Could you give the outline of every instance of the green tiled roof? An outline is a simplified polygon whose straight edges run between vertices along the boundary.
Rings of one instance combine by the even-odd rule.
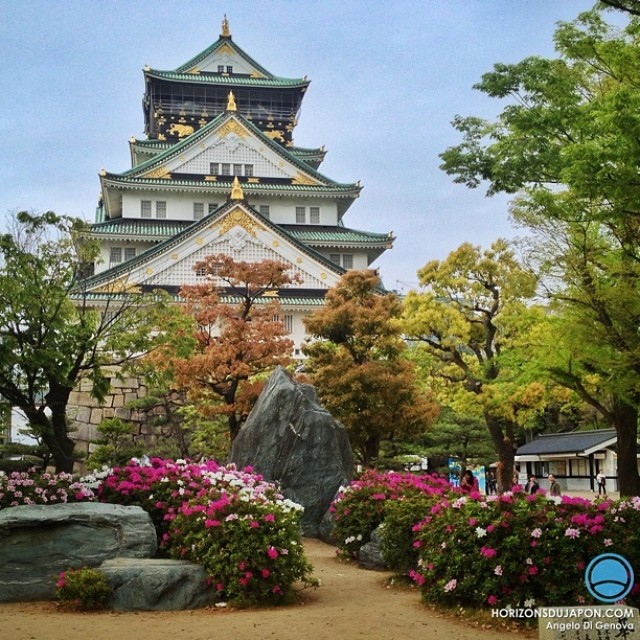
[[[284,224],[286,225],[280,225],[291,236],[303,242],[324,243],[334,244],[342,242],[371,245],[372,243],[388,245],[394,239],[392,234],[388,233],[376,233],[364,231],[337,226],[317,226]]]
[[[179,233],[192,224],[193,221],[160,220],[154,219],[150,220],[134,219],[116,219],[91,225],[91,234],[98,235],[137,237],[145,238],[150,236],[160,238],[164,238],[171,237]]]
[[[267,304],[277,300],[283,306],[296,306],[300,307],[309,306],[319,307],[324,305],[324,297],[321,295],[311,297],[303,296],[305,297],[296,296],[294,290],[288,296],[286,291],[281,290],[279,297],[273,297],[267,296],[256,299],[256,304]],[[130,295],[125,292],[116,292],[112,293],[102,292],[90,292],[84,293],[76,292],[71,294],[72,299],[82,299],[88,302],[113,301],[126,301]],[[236,304],[242,301],[240,297],[232,296],[223,294],[221,297],[223,301],[232,304]],[[176,302],[184,301],[179,295],[174,295],[173,298]],[[163,287],[157,287],[159,290]]]
[[[304,88],[311,84],[309,80],[302,78],[255,77],[239,75],[224,75],[209,73],[191,73],[172,71],[167,71],[152,69],[147,69],[144,74],[149,77],[161,80],[165,80],[198,84],[215,84],[235,86],[273,87],[282,88]]]
[[[123,174],[106,174],[102,176],[104,181],[115,187],[133,187],[154,189],[161,188],[178,190],[188,188],[205,189],[209,191],[215,191],[217,186],[220,192],[229,193],[233,182],[198,180],[186,180],[175,179],[177,174],[173,174],[171,179],[142,178]],[[319,195],[356,196],[361,188],[354,184],[347,184],[331,183],[327,185],[271,184],[266,182],[250,183],[241,181],[241,185],[244,192],[250,194],[272,193],[281,191],[288,192],[314,193]]]

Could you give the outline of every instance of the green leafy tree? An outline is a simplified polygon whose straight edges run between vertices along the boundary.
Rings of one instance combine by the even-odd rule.
[[[516,350],[518,336],[526,334],[534,317],[527,313],[525,303],[535,292],[535,278],[518,263],[507,243],[499,239],[487,251],[466,242],[442,261],[435,260],[426,264],[417,274],[423,290],[409,292],[404,302],[403,327],[406,336],[424,350],[431,363],[431,375],[440,381],[438,396],[443,404],[462,414],[478,415],[484,419],[499,459],[499,491],[511,488],[517,428],[528,414],[540,410],[544,402],[544,390],[539,386],[528,384],[522,380],[517,368],[509,366],[510,350]]]
[[[516,64],[496,64],[493,72],[485,74],[476,87],[491,97],[510,101],[495,121],[457,117],[454,124],[464,137],[463,143],[442,153],[443,167],[458,182],[474,187],[486,182],[490,193],[518,193],[512,215],[538,237],[532,255],[540,271],[555,313],[563,319],[555,340],[566,356],[564,366],[554,361],[552,374],[599,410],[617,431],[619,487],[622,495],[637,495],[640,491],[640,479],[637,468],[637,429],[640,400],[640,257],[638,170],[640,163],[640,27],[633,2],[608,3],[628,10],[630,21],[621,29],[609,26],[597,10],[582,14],[572,23],[560,23],[555,35],[559,59],[527,58]]]
[[[324,405],[347,428],[353,448],[359,455],[364,465],[368,466],[378,457],[382,441],[419,433],[426,429],[437,413],[437,408],[430,393],[420,389],[412,362],[404,357],[406,344],[402,337],[400,325],[401,303],[395,294],[381,292],[379,276],[372,270],[361,271],[353,270],[343,275],[339,283],[327,293],[324,307],[305,319],[305,325],[312,338],[303,350],[309,358],[305,365]]]
[[[101,310],[92,306],[81,288],[83,264],[93,261],[96,247],[84,239],[85,225],[81,221],[49,212],[39,215],[19,211],[15,217],[12,230],[0,237],[0,395],[12,405],[22,410],[34,435],[44,443],[51,453],[57,472],[72,472],[74,463],[74,442],[68,433],[67,408],[70,394],[82,377],[89,378],[93,384],[93,395],[101,400],[109,390],[108,378],[102,372],[106,365],[122,364],[152,348],[154,342],[162,339],[162,333],[152,332],[159,326],[170,330],[170,307],[161,304],[161,298],[133,293],[114,296],[104,291],[104,305]]]

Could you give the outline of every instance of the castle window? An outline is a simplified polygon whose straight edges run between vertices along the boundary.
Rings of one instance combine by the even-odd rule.
[[[216,203],[208,203],[208,214],[211,214],[216,211],[217,207],[218,209],[218,204]]]
[[[293,333],[293,316],[291,315],[284,315],[283,318],[283,323],[285,330],[289,334]]]
[[[320,208],[318,207],[310,207],[310,223],[313,224],[319,224],[320,222]]]
[[[346,269],[353,269],[353,254],[330,254],[329,258],[333,262],[341,266]]]
[[[224,65],[218,65],[217,68],[218,73],[224,73]]]
[[[304,224],[306,221],[306,208],[301,206],[296,206],[295,211],[296,209],[296,223],[300,224]]]
[[[259,213],[268,220],[270,217],[270,206],[268,205],[259,205]]]
[[[156,204],[156,218],[161,219],[166,219],[167,215],[167,205],[166,201],[157,201]]]
[[[141,203],[141,217],[144,218],[150,218],[152,215],[152,202],[149,200],[142,200]]]
[[[117,264],[122,262],[122,247],[111,247],[110,252],[110,264]]]
[[[221,163],[220,175],[230,176],[231,174],[231,167],[229,163]]]
[[[242,164],[233,164],[233,175],[236,176],[242,176]]]
[[[124,252],[124,260],[127,261],[132,259],[135,258],[136,254],[136,249],[133,247],[125,247]]]
[[[217,175],[218,173],[218,163],[210,163],[210,167],[209,174],[212,175]]]
[[[254,166],[251,164],[248,164],[244,165],[244,175],[248,177],[252,177],[254,174]]]
[[[233,73],[233,66],[226,66],[226,73],[230,74]]]
[[[195,220],[199,220],[203,218],[204,216],[204,203],[193,203],[193,219]]]

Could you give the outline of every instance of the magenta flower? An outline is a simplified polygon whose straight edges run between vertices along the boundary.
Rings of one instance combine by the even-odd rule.
[[[279,554],[276,548],[272,546],[270,546],[267,550],[267,555],[270,559],[274,560],[278,558]]]
[[[497,596],[493,595],[489,595],[487,599],[487,603],[491,606],[493,606],[497,604],[498,600]]]
[[[497,551],[491,547],[487,547],[483,546],[484,547],[481,547],[480,551],[483,556],[487,558],[492,558],[496,556],[497,555]]]

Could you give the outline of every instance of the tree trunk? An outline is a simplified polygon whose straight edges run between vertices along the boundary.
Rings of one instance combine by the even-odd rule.
[[[613,411],[614,426],[617,434],[618,478],[620,495],[628,497],[640,495],[640,477],[638,473],[637,450],[638,409],[633,405],[619,401]]]
[[[485,412],[484,417],[491,437],[498,456],[497,481],[497,493],[501,494],[512,489],[513,485],[513,478],[515,451],[514,444],[514,428],[511,422],[498,420],[498,419]]]
[[[363,458],[363,466],[366,468],[371,467],[373,461],[378,457],[380,449],[380,438],[376,435],[370,435],[364,443],[362,452]]]
[[[62,417],[52,411],[51,417],[47,416],[43,409],[35,409],[31,407],[27,409],[23,408],[31,429],[46,445],[54,461],[56,473],[73,473],[74,460],[73,452],[76,443],[67,436],[66,421],[66,406],[65,413]]]

